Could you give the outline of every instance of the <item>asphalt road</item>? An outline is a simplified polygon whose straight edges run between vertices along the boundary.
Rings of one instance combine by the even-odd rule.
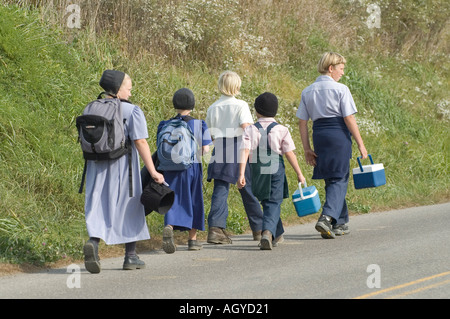
[[[450,299],[450,203],[437,205],[352,216],[349,224],[351,233],[332,240],[322,239],[312,223],[288,227],[285,234],[285,241],[272,251],[261,251],[249,235],[234,236],[232,245],[215,245],[205,244],[202,251],[188,251],[186,246],[179,246],[176,253],[169,255],[160,250],[139,255],[146,263],[146,269],[131,271],[121,271],[123,258],[102,259],[102,270],[100,274],[91,274],[86,271],[83,264],[31,274],[19,274],[0,277],[0,298],[46,298],[50,299],[67,298],[115,298],[246,299],[253,299],[330,298],[431,298]]]

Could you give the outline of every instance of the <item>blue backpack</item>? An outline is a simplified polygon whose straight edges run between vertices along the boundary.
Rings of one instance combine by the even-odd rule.
[[[185,170],[191,167],[195,160],[195,155],[197,151],[197,144],[192,131],[187,122],[194,118],[187,116],[183,117],[177,116],[168,121],[161,129],[157,136],[157,154],[159,162],[157,169],[161,171],[180,171]]]

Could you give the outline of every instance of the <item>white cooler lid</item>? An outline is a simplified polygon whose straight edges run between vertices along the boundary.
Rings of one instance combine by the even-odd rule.
[[[360,174],[369,173],[381,170],[384,170],[384,165],[381,163],[378,164],[366,165],[361,166],[363,167],[363,171],[362,173],[360,167],[354,168],[353,170],[353,174]]]

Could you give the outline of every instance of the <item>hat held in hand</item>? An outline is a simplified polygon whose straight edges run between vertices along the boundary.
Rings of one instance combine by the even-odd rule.
[[[141,179],[143,191],[141,195],[140,201],[144,207],[145,215],[150,214],[153,210],[163,215],[167,213],[173,205],[174,201],[175,195],[174,191],[167,186],[163,184],[159,184],[154,181],[147,169],[145,165],[141,170]],[[155,165],[158,165],[158,160],[155,152],[152,156],[152,159]]]
[[[143,190],[140,200],[144,207],[145,215],[150,214],[153,210],[163,215],[169,211],[172,206],[174,201],[175,195],[174,191],[167,186],[163,184],[157,184],[152,178]]]

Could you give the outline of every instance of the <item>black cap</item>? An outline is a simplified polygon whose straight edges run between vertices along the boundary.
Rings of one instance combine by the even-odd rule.
[[[173,97],[173,105],[175,109],[190,110],[194,109],[195,104],[195,100],[194,95],[192,91],[186,88],[183,88],[176,91]]]
[[[120,71],[114,70],[105,70],[103,73],[101,78],[99,84],[106,92],[115,95],[117,94],[121,86],[125,76],[125,73]]]
[[[275,117],[277,113],[278,105],[278,101],[277,97],[273,94],[269,92],[265,92],[257,97],[255,100],[255,102],[254,106],[256,111],[261,115],[267,117]]]

